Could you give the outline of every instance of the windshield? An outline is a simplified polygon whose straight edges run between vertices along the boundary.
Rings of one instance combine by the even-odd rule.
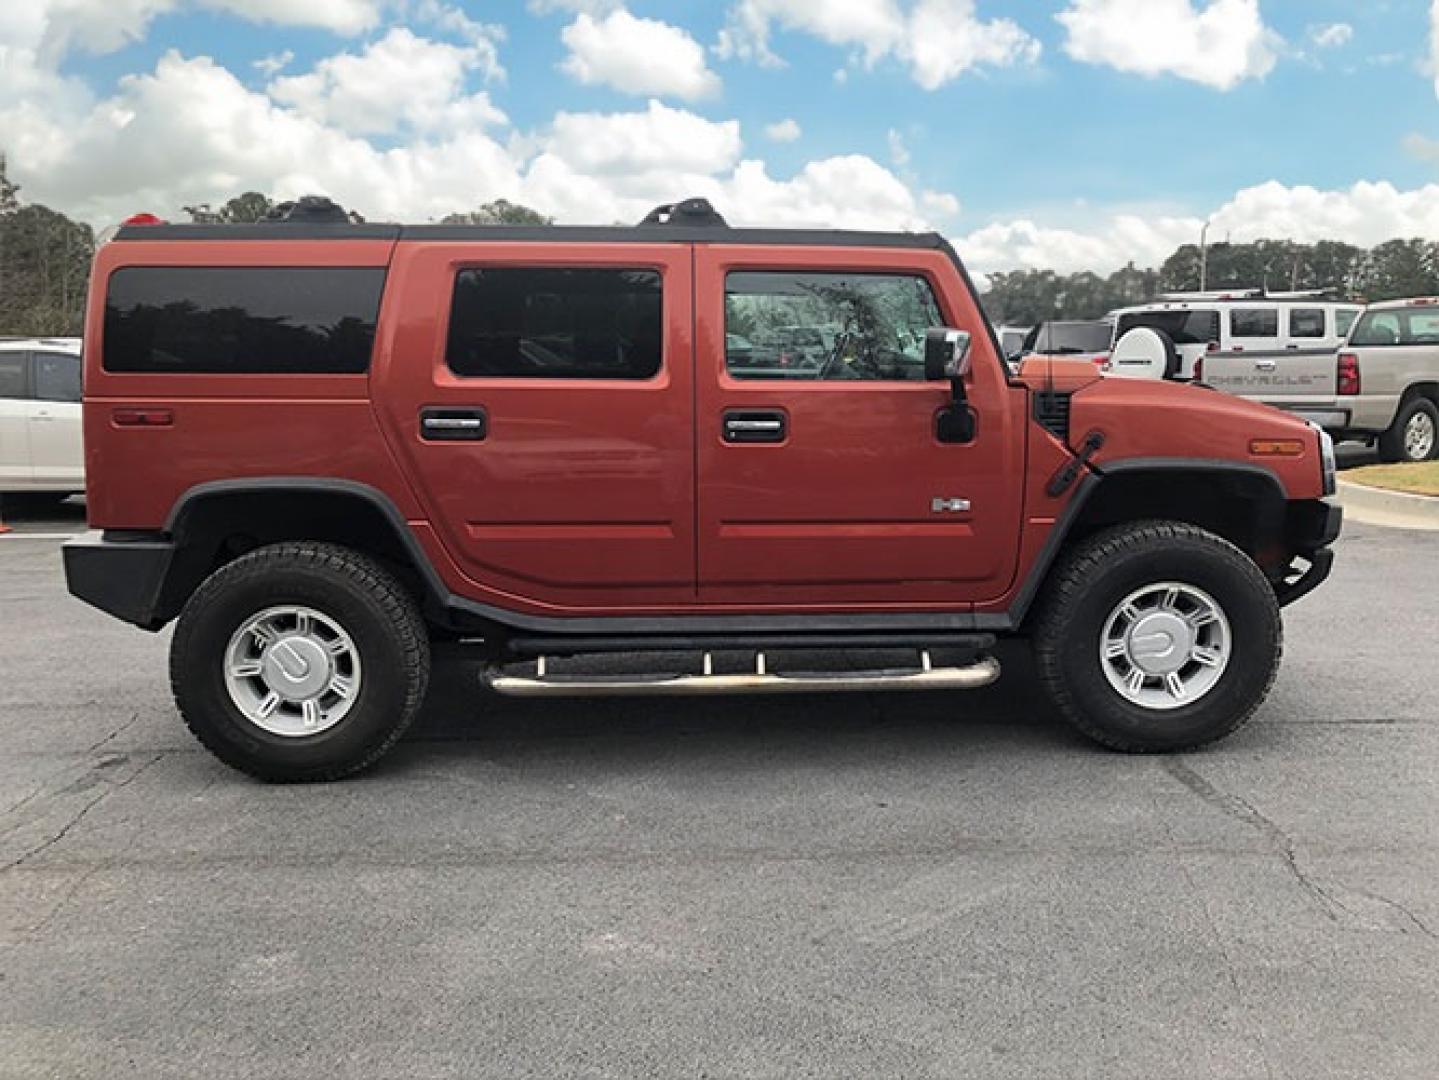
[[[1132,329],[1143,327],[1162,331],[1177,345],[1207,345],[1220,340],[1220,326],[1219,313],[1214,310],[1171,310],[1130,313],[1119,316],[1115,341]]]
[[[1112,330],[1110,324],[1102,322],[1045,323],[1039,330],[1032,351],[1042,354],[1055,355],[1094,353],[1105,352],[1109,349]]]
[[[1439,344],[1439,308],[1411,310],[1385,310],[1366,312],[1354,328],[1350,343],[1355,346],[1416,345]]]

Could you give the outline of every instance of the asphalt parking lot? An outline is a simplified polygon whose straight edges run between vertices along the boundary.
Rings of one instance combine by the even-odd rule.
[[[1021,652],[1007,650],[1002,683],[975,694],[685,701],[514,702],[479,694],[470,664],[444,661],[418,731],[374,772],[337,786],[270,788],[231,772],[197,747],[175,716],[166,685],[166,636],[132,630],[66,598],[55,536],[82,528],[82,509],[20,514],[0,551],[0,1077],[957,1076],[1004,1077],[1430,1077],[1439,1072],[1439,647],[1439,535],[1350,525],[1330,584],[1287,612],[1287,658],[1273,696],[1250,727],[1207,753],[1139,759],[1094,750],[1048,715]]]

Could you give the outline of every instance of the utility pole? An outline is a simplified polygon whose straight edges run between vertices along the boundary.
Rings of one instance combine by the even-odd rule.
[[[1203,224],[1200,235],[1200,277],[1199,292],[1205,292],[1207,285],[1207,234],[1213,219],[1207,219]]]

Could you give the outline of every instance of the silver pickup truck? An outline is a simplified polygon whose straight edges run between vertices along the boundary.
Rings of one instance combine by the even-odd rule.
[[[1287,355],[1224,352],[1203,358],[1201,379],[1212,387],[1295,412],[1321,425],[1337,438],[1376,440],[1381,459],[1392,462],[1432,460],[1439,456],[1439,298],[1419,298],[1371,304],[1358,319],[1338,352],[1294,351]]]

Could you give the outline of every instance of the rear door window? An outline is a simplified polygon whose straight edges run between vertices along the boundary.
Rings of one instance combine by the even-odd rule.
[[[1230,333],[1233,338],[1252,339],[1278,338],[1279,333],[1279,315],[1277,309],[1251,308],[1237,308],[1230,311]]]
[[[28,398],[26,373],[28,353],[21,351],[0,352],[0,398],[11,399],[23,399]]]
[[[56,402],[80,402],[82,397],[81,361],[79,357],[72,354],[39,352],[34,354],[34,377],[35,397],[41,400]]]
[[[125,267],[110,277],[105,313],[102,364],[108,372],[247,374],[344,374],[365,372],[369,366],[385,277],[384,268],[358,267]]]
[[[1315,309],[1291,309],[1289,313],[1289,337],[1294,338],[1325,338],[1326,314],[1324,308]]]
[[[507,267],[466,269],[456,275],[446,353],[447,365],[454,374],[465,377],[509,377],[574,379],[649,379],[661,369],[663,337],[662,278],[656,270],[640,268],[593,268]]]

